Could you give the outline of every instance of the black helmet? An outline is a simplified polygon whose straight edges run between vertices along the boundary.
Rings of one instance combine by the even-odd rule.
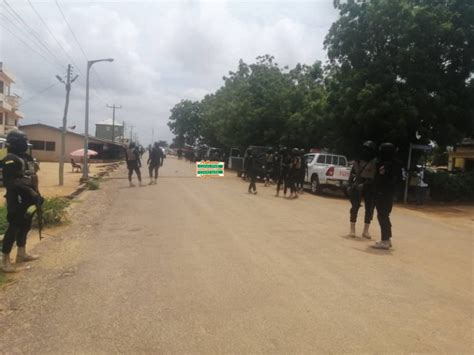
[[[270,153],[268,154],[273,153],[273,147],[272,149],[271,147],[267,149],[267,153]]]
[[[8,147],[8,151],[14,153],[23,153],[27,151],[28,147],[28,140],[27,135],[23,132],[19,130],[14,130],[10,132],[9,132],[6,138],[6,142]]]
[[[375,152],[376,150],[376,145],[373,141],[369,140],[368,140],[363,143],[363,147],[365,147]]]
[[[298,155],[299,153],[299,149],[297,148],[293,148],[292,151],[293,156],[294,155]]]
[[[396,148],[394,144],[387,142],[380,144],[379,148],[380,158],[383,160],[393,160],[396,152]]]
[[[303,147],[301,150],[300,148],[300,154],[304,155],[305,153],[305,151]]]

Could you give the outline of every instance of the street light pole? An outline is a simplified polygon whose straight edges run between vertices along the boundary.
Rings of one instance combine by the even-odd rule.
[[[84,163],[82,179],[80,179],[84,182],[88,180],[89,167],[88,166],[88,150],[89,136],[88,138],[89,132],[89,85],[90,69],[94,63],[105,61],[109,62],[113,62],[114,59],[108,58],[109,59],[104,59],[88,61],[87,64],[86,88],[86,93],[85,116],[85,121],[84,144]]]

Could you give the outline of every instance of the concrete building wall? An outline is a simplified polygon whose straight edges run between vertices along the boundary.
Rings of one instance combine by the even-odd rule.
[[[108,140],[112,140],[112,125],[108,125],[96,124],[96,131],[95,136],[98,138],[106,139]],[[123,126],[119,126],[117,125],[113,128],[115,128],[115,133],[114,138],[115,136],[115,141],[117,141],[117,138],[123,136]]]
[[[33,156],[40,161],[55,162],[59,162],[61,147],[61,132],[55,129],[42,126],[33,126],[24,126],[20,128],[28,135],[28,138],[33,145]],[[84,142],[83,137],[70,133],[68,133],[66,137],[65,156],[66,163],[70,160],[70,153],[83,147]],[[43,149],[40,149],[41,144],[36,144],[36,142],[45,142]]]

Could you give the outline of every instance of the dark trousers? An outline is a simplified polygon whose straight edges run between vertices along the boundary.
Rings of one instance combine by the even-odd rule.
[[[26,206],[22,206],[16,211],[8,211],[7,220],[8,218],[9,225],[5,233],[2,248],[2,253],[9,254],[11,251],[16,240],[17,247],[25,247],[26,245],[27,235],[31,228],[32,222],[32,217],[26,216]]]
[[[250,183],[248,189],[248,191],[251,191],[253,188],[253,191],[256,191],[256,173],[254,172],[248,171],[247,173],[248,179],[249,177]]]
[[[154,175],[155,180],[156,179],[158,178],[159,165],[157,164],[150,164],[149,167],[149,175],[151,179]]]
[[[141,181],[141,174],[139,166],[137,162],[133,161],[129,161],[128,163],[127,161],[128,173],[128,179],[131,183],[132,179],[133,172],[135,172],[137,176],[139,181]]]
[[[277,184],[277,192],[279,192],[282,184],[283,186],[284,184],[284,192],[286,195],[288,185],[287,180],[287,173],[284,171],[279,174]]]
[[[364,201],[365,212],[364,223],[366,224],[370,224],[372,220],[375,206],[374,195],[374,191],[373,186],[368,185],[364,184],[361,190],[354,188],[350,196],[351,207],[350,212],[350,223],[356,223],[359,209],[360,209],[362,198]]]
[[[380,225],[381,231],[381,239],[384,241],[388,241],[392,236],[392,227],[390,219],[390,214],[392,210],[393,204],[393,192],[381,191],[376,194],[375,204],[377,211],[377,217]]]

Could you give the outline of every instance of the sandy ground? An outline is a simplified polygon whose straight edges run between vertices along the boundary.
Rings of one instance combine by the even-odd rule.
[[[79,185],[79,181],[82,176],[82,173],[73,173],[71,170],[71,163],[66,163],[64,167],[64,185],[59,187],[59,163],[49,162],[42,162],[40,165],[40,169],[38,173],[40,185],[40,190],[43,196],[47,197],[60,196],[67,196],[74,192]],[[90,168],[89,175],[92,176],[103,170],[104,164],[98,163],[96,164],[90,164]],[[3,196],[5,188],[1,187],[0,192]]]
[[[34,248],[43,257],[0,293],[0,351],[24,353],[271,353],[473,353],[473,250],[472,215],[468,213],[454,222],[444,215],[395,207],[393,212],[394,250],[378,251],[370,248],[371,241],[347,238],[348,202],[338,198],[305,194],[295,201],[274,197],[274,189],[258,185],[258,196],[246,194],[247,186],[232,174],[222,179],[200,179],[193,177],[193,165],[168,157],[157,186],[128,188],[121,169],[97,191],[87,193],[75,208],[75,220],[70,227],[45,240]],[[373,235],[378,238],[379,232],[374,222]]]

